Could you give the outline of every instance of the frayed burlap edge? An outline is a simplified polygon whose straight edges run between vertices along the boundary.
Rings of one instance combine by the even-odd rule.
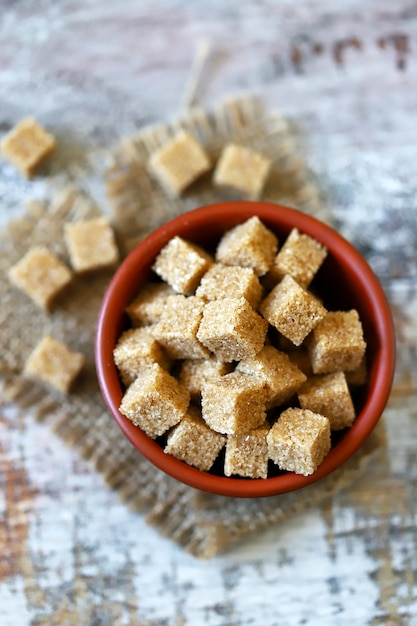
[[[258,500],[226,498],[196,491],[163,474],[140,455],[122,435],[104,405],[97,383],[94,364],[94,336],[97,313],[112,272],[102,272],[86,277],[77,277],[57,301],[49,314],[42,312],[23,294],[12,286],[7,278],[8,270],[30,247],[43,244],[69,263],[63,239],[63,227],[65,222],[97,216],[101,211],[82,190],[65,186],[47,200],[30,202],[24,215],[12,221],[0,236],[0,294],[1,302],[0,337],[3,350],[0,362],[1,390],[3,398],[18,405],[28,418],[43,421],[99,471],[107,482],[131,508],[147,514],[147,521],[198,558],[209,558],[255,532],[260,531],[330,497],[359,476],[365,464],[380,447],[380,438],[374,434],[367,443],[344,467],[323,480],[301,491]],[[186,128],[198,138],[215,161],[223,145],[229,141],[248,146],[270,157],[274,164],[262,200],[292,205],[324,220],[330,221],[313,176],[304,165],[291,126],[278,114],[266,114],[256,98],[238,97],[221,104],[212,113],[196,109],[171,124],[160,124],[147,128],[124,140],[101,158],[105,186],[120,247],[124,253],[151,230],[180,213],[202,205],[229,199],[227,195],[213,188],[210,175],[198,183],[181,199],[169,198],[149,175],[146,166],[149,154],[165,142],[179,127]],[[65,342],[70,348],[85,353],[86,364],[71,393],[63,397],[24,378],[22,372],[25,361],[31,350],[46,333]]]

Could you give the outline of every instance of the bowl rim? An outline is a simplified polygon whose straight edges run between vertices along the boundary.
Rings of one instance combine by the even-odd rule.
[[[220,495],[238,497],[261,497],[281,494],[300,489],[318,481],[345,463],[357,450],[374,429],[382,414],[390,394],[395,368],[395,333],[390,307],[379,280],[367,262],[357,249],[332,227],[314,217],[296,209],[274,203],[259,201],[228,201],[203,206],[181,214],[162,225],[144,238],[122,262],[111,279],[106,291],[98,314],[95,341],[95,358],[98,381],[106,405],[122,432],[139,452],[162,471],[191,487]],[[207,220],[224,219],[225,212],[230,212],[230,220],[236,224],[256,215],[264,222],[273,222],[276,211],[280,212],[280,224],[288,229],[297,228],[315,238],[331,250],[332,255],[345,262],[360,283],[367,286],[367,294],[379,341],[377,364],[373,368],[372,390],[356,420],[343,437],[343,446],[335,445],[314,473],[307,477],[290,472],[264,479],[240,478],[220,476],[201,471],[164,452],[160,445],[119,412],[121,397],[121,388],[113,358],[114,340],[108,340],[120,315],[109,304],[120,297],[125,290],[122,285],[134,275],[139,260],[149,267],[161,248],[175,235],[185,236],[188,228],[197,226]],[[239,213],[238,219],[233,217],[234,211]]]

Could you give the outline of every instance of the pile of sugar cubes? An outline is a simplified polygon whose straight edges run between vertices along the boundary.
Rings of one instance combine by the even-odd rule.
[[[282,469],[308,476],[315,471],[331,448],[331,432],[351,426],[356,417],[350,387],[366,381],[365,344],[362,325],[356,310],[329,311],[308,288],[327,255],[325,246],[294,228],[279,249],[277,237],[256,215],[223,233],[213,254],[192,242],[177,236],[170,240],[160,252],[153,264],[154,280],[147,281],[127,308],[131,326],[121,334],[114,351],[114,359],[125,390],[119,411],[152,438],[161,440],[165,452],[203,471],[209,471],[224,448],[224,475],[266,479],[270,462]]]

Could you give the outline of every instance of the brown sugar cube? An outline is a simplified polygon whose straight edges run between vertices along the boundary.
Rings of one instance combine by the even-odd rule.
[[[0,144],[0,148],[5,158],[11,162],[24,176],[28,178],[32,177],[36,170],[55,150],[57,145],[56,140],[51,134],[32,117],[28,117],[21,120],[2,140]]]
[[[54,254],[43,247],[35,247],[27,252],[27,253],[17,264],[10,268],[9,273],[9,278],[12,283],[24,292],[40,307],[46,310],[50,309],[55,299],[58,295],[72,280],[72,273]]]
[[[126,312],[132,325],[136,327],[155,324],[160,318],[168,297],[176,293],[171,286],[163,282],[159,283],[155,283],[147,282],[141,289],[135,298],[126,308]]]
[[[363,335],[363,328],[357,311],[353,309],[349,311],[330,311],[317,325],[308,340],[308,348],[313,371],[316,375],[338,371],[352,371],[359,367],[365,352],[366,346]]]
[[[181,384],[188,389],[192,401],[196,402],[200,402],[201,398],[201,391],[204,381],[211,379],[217,379],[231,371],[231,366],[212,357],[207,359],[188,359],[184,360],[181,366],[178,378]]]
[[[299,346],[319,321],[325,316],[327,312],[324,306],[313,296],[309,292],[305,290],[290,276],[286,275],[283,279],[268,295],[262,302],[260,306],[260,312],[282,335],[293,342],[294,345]]]
[[[314,473],[329,451],[331,446],[330,431],[330,423],[327,417],[313,412],[307,409],[289,408],[282,413],[271,428],[267,436],[269,458],[282,470],[291,471],[306,476]]]
[[[235,298],[244,297],[254,309],[257,307],[261,299],[262,293],[262,287],[258,278],[251,268],[232,266],[227,266],[220,263],[215,263],[206,273],[202,278],[199,286],[196,291],[196,296],[204,300],[205,302],[223,298],[226,296]]]
[[[26,361],[24,368],[24,374],[28,377],[37,380],[46,384],[65,394],[69,392],[74,381],[79,374],[84,364],[85,360],[84,355],[78,352],[71,351],[66,345],[50,336],[45,336],[35,348]]]
[[[289,359],[288,355],[278,350],[273,346],[267,345],[260,350],[255,356],[243,359],[237,365],[236,370],[247,374],[251,374],[260,377],[264,382],[265,388],[267,392],[267,409],[272,408],[281,404],[290,399],[307,379],[306,375]]]
[[[228,188],[238,192],[245,196],[254,199],[258,198],[262,192],[272,164],[270,159],[252,150],[236,144],[227,144],[223,149],[216,167],[214,174],[213,181],[216,186]]]
[[[278,244],[278,240],[274,233],[267,228],[256,215],[224,233],[217,247],[215,258],[217,262],[228,265],[252,268],[257,276],[262,276],[268,272],[274,261],[277,252]]]
[[[165,145],[152,155],[149,161],[149,167],[151,171],[165,190],[174,196],[178,196],[192,183],[211,168],[211,162],[206,152],[194,137],[186,131],[181,130]]]
[[[241,433],[228,436],[226,447],[224,470],[225,476],[229,477],[235,475],[252,478],[267,478],[268,470],[268,452],[267,435],[269,431],[269,425],[265,424],[247,433]]]
[[[209,471],[222,448],[224,447],[226,440],[225,436],[210,429],[201,417],[199,409],[191,406],[180,423],[175,426],[168,436],[167,444],[164,451],[172,455],[182,461],[203,471]]]
[[[268,328],[268,324],[250,305],[246,299],[242,298],[226,298],[209,302],[205,305],[201,322],[197,332],[197,336],[201,343],[214,353],[219,360],[226,362],[238,361],[242,358],[255,355],[263,346]]]
[[[287,273],[303,288],[307,288],[310,284],[327,255],[327,248],[315,239],[305,234],[300,233],[295,227],[290,233],[277,255],[268,276],[278,283]]]
[[[79,273],[101,269],[114,266],[119,261],[119,254],[115,239],[113,230],[109,222],[106,218],[97,218],[65,224],[64,235],[70,258],[71,264],[74,270]]]
[[[125,386],[129,386],[144,368],[154,363],[158,363],[163,368],[168,370],[171,364],[171,360],[168,356],[163,348],[154,337],[151,331],[151,327],[147,327],[130,329],[122,333],[113,352],[114,361],[119,371],[121,379]]]
[[[309,409],[314,412],[325,416],[329,419],[331,430],[341,430],[351,426],[356,417],[355,410],[344,372],[337,372],[335,373],[312,377],[299,389],[298,394],[300,405],[303,409]]]
[[[175,425],[184,417],[189,405],[189,392],[183,388],[177,380],[156,363],[140,372],[136,379],[128,388],[123,397],[119,410],[125,416],[135,425],[139,427],[150,437],[154,439],[163,434],[170,428]]]
[[[266,419],[265,402],[265,391],[261,380],[253,376],[249,376],[239,372],[232,372],[216,380],[208,380],[203,383],[201,397],[203,418],[210,428],[224,434],[233,434],[250,431],[264,423]]]
[[[185,296],[178,294],[169,297],[167,301],[159,322],[152,327],[153,335],[164,348],[169,356],[174,359],[198,359],[210,357],[210,352],[200,341],[197,336],[197,332],[202,318],[204,303],[195,296]]]
[[[190,295],[194,293],[202,277],[211,266],[213,262],[212,256],[200,247],[178,236],[176,236],[161,250],[155,261],[153,268],[157,275],[167,282],[175,291],[186,295]]]

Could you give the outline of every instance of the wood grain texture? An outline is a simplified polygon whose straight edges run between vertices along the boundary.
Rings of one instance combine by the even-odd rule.
[[[72,0],[16,3],[0,0],[0,132],[4,132],[28,112],[35,115],[57,135],[60,147],[49,172],[53,181],[74,180],[101,192],[89,178],[90,165],[110,144],[147,123],[176,116],[182,103],[195,51],[201,38],[209,39],[212,51],[198,90],[199,103],[207,107],[235,91],[252,90],[293,120],[307,160],[317,178],[338,228],[363,252],[382,281],[393,308],[398,342],[398,364],[393,392],[383,420],[387,444],[365,477],[325,505],[303,514],[248,541],[228,553],[207,562],[196,561],[148,527],[142,517],[128,510],[95,472],[60,442],[47,425],[3,402],[0,420],[0,624],[4,626],[79,625],[190,626],[309,625],[332,626],[358,624],[402,626],[417,624],[416,518],[417,484],[417,235],[416,138],[417,8],[412,0],[347,0],[340,4],[329,0],[215,2]],[[10,165],[0,161],[1,224],[20,211],[25,200],[44,194],[44,178],[24,182]]]

